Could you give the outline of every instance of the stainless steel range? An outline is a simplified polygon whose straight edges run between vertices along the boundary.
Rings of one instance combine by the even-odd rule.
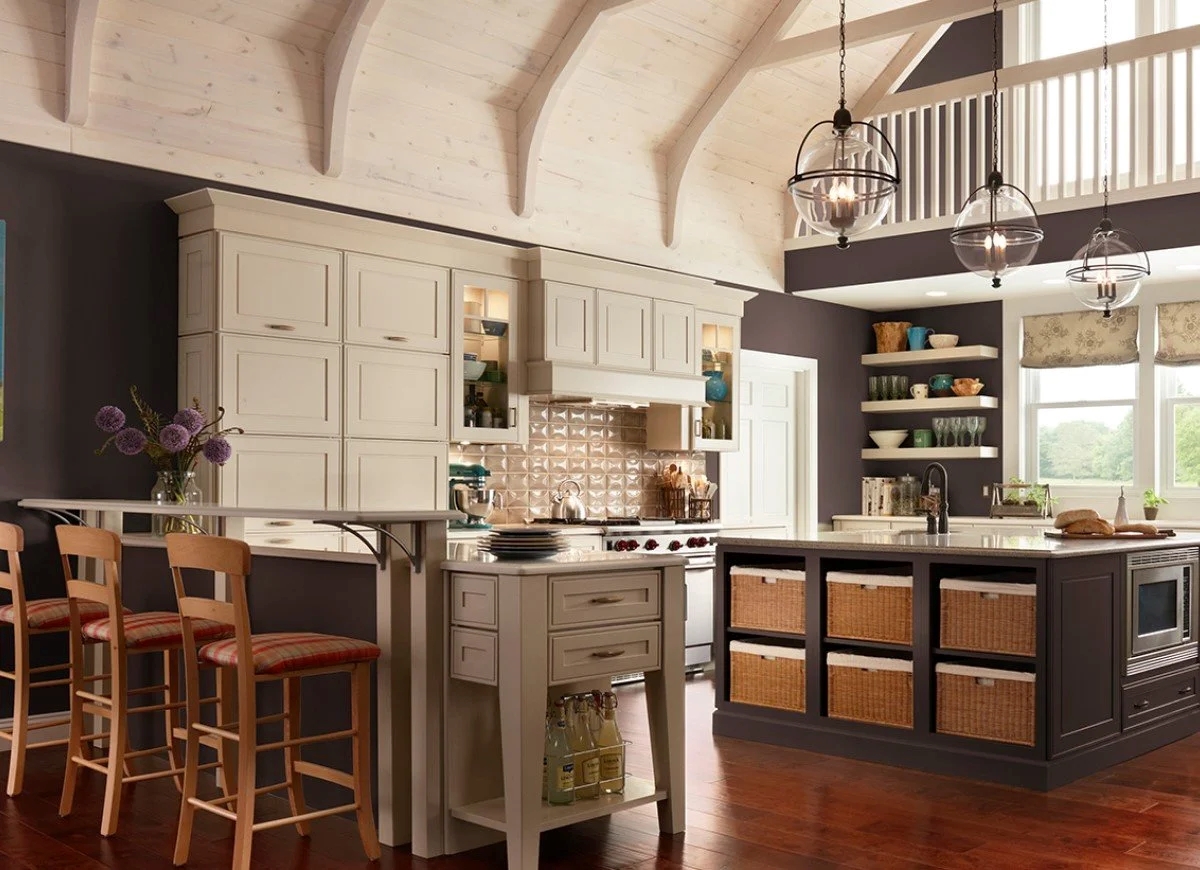
[[[602,550],[629,553],[675,553],[686,557],[685,575],[687,608],[685,631],[685,666],[690,670],[702,670],[713,659],[714,626],[713,605],[716,539],[721,527],[718,523],[678,521],[667,518],[605,518],[566,523],[560,520],[535,520],[540,523],[596,526],[601,528]]]

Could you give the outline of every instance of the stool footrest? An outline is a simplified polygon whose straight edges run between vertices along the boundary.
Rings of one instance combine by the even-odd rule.
[[[320,810],[289,817],[264,821],[251,826],[252,831],[256,832],[313,820],[358,810],[358,802],[322,810]]]
[[[201,723],[191,723],[189,727],[206,734],[223,739],[236,741],[240,739],[238,733],[220,727],[212,726]]]
[[[214,805],[210,802],[191,797],[186,799],[190,805],[222,817],[234,822],[237,822],[237,814],[223,807]]]
[[[261,752],[311,744],[351,738],[358,732],[354,729],[347,730],[284,740],[257,746],[256,751]]]
[[[288,783],[286,781],[275,784],[256,788],[253,793],[255,797],[288,788]],[[205,802],[210,806],[223,806],[238,800],[240,793],[235,793]]]
[[[30,689],[44,688],[58,686],[67,685],[72,683],[72,678],[66,677],[64,678],[31,682],[28,687]]]
[[[301,775],[315,778],[351,789],[355,786],[352,774],[323,765],[300,760],[293,764],[294,770]]]

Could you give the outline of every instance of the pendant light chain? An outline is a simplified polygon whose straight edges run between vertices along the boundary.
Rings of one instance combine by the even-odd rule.
[[[999,118],[998,95],[999,46],[1000,40],[999,23],[998,0],[993,0],[993,47],[992,70],[992,153],[993,171],[999,171]]]
[[[839,27],[840,52],[839,61],[840,99],[840,107],[845,108],[846,102],[845,91],[846,69],[846,43],[845,34],[846,12],[846,4],[845,0],[841,0],[840,8]]]
[[[1109,62],[1108,0],[1103,1],[1103,28],[1102,71],[1103,93],[1103,147],[1102,151],[1104,161],[1103,184],[1103,217],[1107,220],[1109,204],[1109,167],[1111,163],[1109,132],[1110,123],[1109,112],[1111,98],[1110,93],[1111,88]]]

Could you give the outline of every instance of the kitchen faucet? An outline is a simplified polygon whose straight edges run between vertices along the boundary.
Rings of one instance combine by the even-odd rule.
[[[936,519],[932,509],[927,516],[927,534],[949,534],[948,522],[949,518],[948,493],[948,474],[944,466],[940,463],[935,462],[927,465],[922,477],[922,484],[921,491],[923,496],[931,495],[930,489],[932,472],[936,469],[941,473],[941,488],[938,500],[938,509]]]

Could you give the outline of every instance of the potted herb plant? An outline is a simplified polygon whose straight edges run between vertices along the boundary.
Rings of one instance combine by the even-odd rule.
[[[1168,503],[1167,499],[1158,496],[1152,488],[1149,488],[1144,491],[1143,498],[1143,507],[1145,519],[1151,521],[1156,519],[1161,505]]]

